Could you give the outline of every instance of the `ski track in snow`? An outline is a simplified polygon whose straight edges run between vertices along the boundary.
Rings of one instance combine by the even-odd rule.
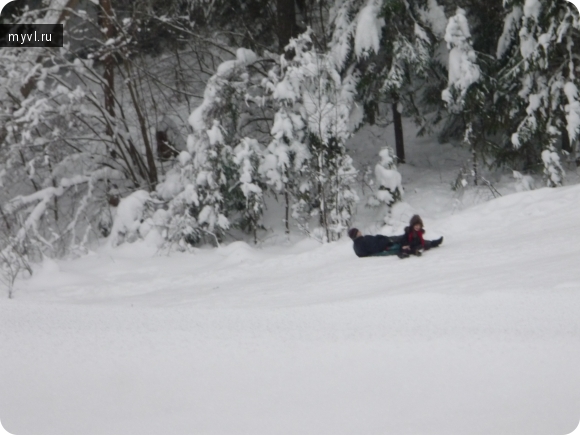
[[[433,434],[566,434],[576,427],[580,414],[580,269],[578,262],[580,251],[580,185],[510,195],[446,217],[426,220],[427,238],[446,236],[442,247],[403,261],[393,257],[357,259],[348,240],[325,245],[306,240],[292,246],[255,248],[239,241],[217,249],[201,249],[192,254],[157,255],[142,243],[107,249],[73,261],[45,262],[32,279],[20,283],[14,300],[0,299],[0,419],[7,430],[16,434]]]

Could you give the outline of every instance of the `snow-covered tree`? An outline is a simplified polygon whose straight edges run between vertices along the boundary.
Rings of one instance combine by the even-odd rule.
[[[424,124],[424,120],[415,102],[419,89],[432,71],[432,44],[434,39],[421,12],[425,12],[416,1],[391,0],[387,1],[379,0],[358,1],[336,0],[331,19],[334,32],[329,49],[334,58],[338,68],[347,68],[351,65],[356,64],[361,76],[358,86],[368,121],[374,123],[380,103],[390,103],[395,130],[395,140],[398,162],[405,162],[402,120],[402,112],[413,115],[418,123]]]
[[[290,233],[290,213],[292,206],[303,197],[308,185],[306,177],[307,165],[311,156],[305,141],[305,124],[299,112],[295,106],[297,104],[296,99],[286,97],[282,87],[279,92],[274,89],[273,98],[280,107],[275,116],[271,131],[272,139],[264,153],[263,160],[260,167],[260,171],[265,182],[278,194],[284,196],[285,212],[284,221],[286,234]],[[280,79],[272,70],[270,76],[272,88],[276,89]],[[283,76],[281,80],[288,80],[290,76]]]
[[[263,212],[263,207],[264,203],[263,194],[264,183],[259,170],[262,159],[262,151],[260,145],[256,139],[245,137],[233,150],[234,156],[233,160],[238,168],[240,189],[243,195],[240,199],[239,210],[241,217],[239,223],[240,227],[253,235],[254,243],[257,244],[257,230],[263,228],[260,222]]]
[[[448,87],[442,92],[442,98],[448,105],[449,110],[456,112],[462,111],[465,107],[467,94],[472,85],[480,81],[481,75],[481,71],[477,61],[477,57],[472,45],[471,36],[465,10],[458,8],[456,15],[450,18],[446,29],[445,38],[449,51],[448,74]]]
[[[489,142],[488,135],[491,130],[488,113],[493,110],[492,104],[493,87],[488,76],[484,75],[480,66],[483,62],[473,48],[470,29],[465,10],[458,8],[455,15],[449,19],[444,37],[449,51],[448,70],[448,87],[444,89],[441,96],[450,113],[461,116],[464,125],[463,142],[470,150],[472,155],[472,168],[474,183],[478,185],[479,175],[478,156],[485,154],[485,149]]]
[[[180,103],[185,106],[191,92],[164,80],[163,74],[167,70],[186,79],[189,66],[174,53],[152,62],[137,51],[139,27],[143,22],[129,17],[118,19],[112,8],[107,9],[104,2],[92,2],[86,11],[74,8],[75,0],[53,0],[39,2],[39,9],[26,9],[12,21],[24,23],[59,22],[71,16],[76,18],[77,26],[65,26],[65,41],[76,41],[59,49],[27,48],[0,48],[0,172],[2,188],[0,192],[0,249],[10,245],[19,252],[24,252],[31,261],[47,256],[85,253],[87,244],[96,237],[114,237],[112,230],[119,201],[140,189],[154,190],[160,163],[155,159],[154,147],[155,123],[165,117],[179,118]],[[94,29],[93,46],[86,46],[88,28]],[[165,17],[165,27],[174,25],[172,17]],[[111,28],[115,31],[108,38],[107,33]],[[115,75],[110,74],[112,64]],[[204,56],[201,47],[198,55]]]
[[[352,133],[351,117],[353,110],[357,79],[356,75],[351,71],[342,76],[336,66],[335,61],[331,54],[319,53],[315,50],[310,31],[306,32],[290,42],[286,49],[287,55],[282,57],[281,66],[282,78],[267,83],[277,101],[285,102],[286,118],[286,133],[282,133],[281,138],[294,136],[292,131],[304,129],[303,138],[304,147],[299,140],[291,143],[295,167],[300,173],[302,165],[308,161],[304,168],[305,178],[292,193],[297,196],[298,202],[293,209],[295,217],[306,214],[318,216],[319,223],[322,229],[321,238],[330,241],[339,238],[349,224],[353,205],[358,199],[353,189],[356,173],[350,157],[346,154],[345,143]],[[279,128],[284,129],[285,115],[279,111],[278,122]]]
[[[263,110],[264,100],[261,95],[262,91],[260,75],[251,70],[259,60],[254,52],[240,47],[235,58],[222,63],[206,85],[203,102],[190,114],[189,123],[192,130],[187,142],[187,151],[179,155],[180,165],[173,169],[157,187],[157,193],[170,202],[169,208],[179,213],[172,215],[171,234],[178,234],[191,240],[199,240],[203,234],[209,234],[219,240],[232,225],[244,227],[254,234],[259,225],[263,199],[261,189],[262,183],[258,178],[262,152],[255,138],[243,134],[257,131],[248,127],[254,123],[252,108]],[[236,213],[241,213],[240,221],[236,221]],[[182,216],[184,212],[191,216],[186,219]]]
[[[516,0],[505,2],[509,12],[505,20],[504,32],[498,44],[498,58],[508,60],[500,78],[502,97],[509,101],[509,116],[513,121],[511,136],[511,143],[516,152],[525,155],[530,164],[538,162],[543,164],[548,186],[561,186],[564,173],[559,158],[558,143],[565,152],[570,152],[580,133],[580,105],[578,91],[580,81],[578,77],[579,65],[575,48],[580,44],[580,23],[577,9],[570,3],[564,0]]]

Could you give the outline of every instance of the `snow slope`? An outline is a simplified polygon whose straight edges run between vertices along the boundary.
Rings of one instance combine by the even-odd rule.
[[[193,254],[158,255],[143,243],[101,249],[78,261],[46,262],[31,280],[21,282],[14,300],[0,299],[0,421],[9,432],[19,435],[184,434],[566,434],[574,430],[580,418],[580,227],[580,185],[513,194],[440,219],[426,219],[427,237],[446,236],[443,246],[417,258],[355,258],[348,240],[325,245],[306,240],[290,246],[254,248],[240,241],[217,249],[199,249]]]

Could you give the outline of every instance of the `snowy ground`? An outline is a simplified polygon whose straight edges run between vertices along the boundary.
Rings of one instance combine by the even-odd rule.
[[[268,242],[257,248],[240,241],[217,249],[200,249],[191,254],[160,255],[141,242],[113,250],[102,248],[77,261],[45,262],[32,279],[19,282],[14,300],[0,299],[0,419],[7,430],[17,435],[186,434],[510,434],[566,434],[572,432],[580,420],[580,185],[512,194],[472,207],[448,188],[457,162],[447,165],[441,162],[450,152],[430,164],[418,148],[409,147],[409,163],[401,168],[410,206],[424,216],[429,238],[445,235],[444,245],[418,258],[355,258],[349,240],[323,245],[307,239],[283,246]],[[367,229],[373,226],[373,212],[361,207],[357,225]],[[504,192],[512,187],[499,183]]]

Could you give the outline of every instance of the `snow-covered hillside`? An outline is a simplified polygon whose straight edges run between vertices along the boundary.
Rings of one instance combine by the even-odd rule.
[[[395,257],[355,258],[349,240],[323,245],[307,240],[292,245],[255,248],[242,242],[188,254],[159,255],[142,243],[102,249],[76,261],[46,262],[31,280],[20,282],[14,301],[0,298],[0,419],[7,430],[15,434],[326,434],[567,434],[576,428],[580,415],[580,230],[580,185],[512,194],[439,219],[426,219],[427,237],[445,236],[442,247],[403,261]]]

